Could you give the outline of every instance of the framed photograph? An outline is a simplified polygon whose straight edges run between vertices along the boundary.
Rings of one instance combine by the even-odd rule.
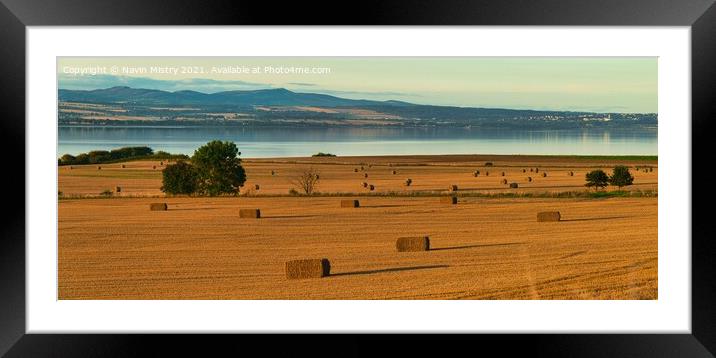
[[[699,203],[709,199],[709,192],[692,194],[706,175],[693,175],[693,168],[708,168],[703,148],[713,111],[716,16],[713,2],[577,4],[559,1],[436,4],[400,12],[397,3],[363,7],[334,25],[336,13],[291,8],[291,18],[269,16],[253,2],[209,9],[178,1],[170,5],[97,2],[3,1],[3,91],[5,138],[10,159],[4,185],[17,197],[8,211],[2,250],[3,322],[0,351],[8,356],[123,356],[164,354],[167,346],[179,346],[182,354],[205,354],[225,345],[239,354],[235,336],[149,336],[136,333],[339,333],[327,344],[324,337],[301,335],[283,336],[277,354],[340,349],[351,355],[371,355],[379,343],[391,354],[463,351],[466,344],[503,347],[507,354],[557,356],[711,357],[716,350],[712,244]],[[425,348],[415,337],[370,335],[366,333],[465,333],[462,342],[446,336]],[[19,194],[19,173],[24,173],[24,194]]]

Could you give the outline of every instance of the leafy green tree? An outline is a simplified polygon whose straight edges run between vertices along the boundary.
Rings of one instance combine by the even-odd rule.
[[[628,186],[633,184],[634,177],[631,174],[626,166],[619,165],[619,166],[614,167],[613,172],[609,179],[609,183],[614,186],[616,186],[620,189],[625,186]]]
[[[192,157],[192,162],[196,168],[199,178],[197,191],[202,194],[213,196],[223,194],[236,194],[246,181],[246,174],[244,169],[241,165],[241,160],[238,156],[238,149],[234,142],[226,141],[226,142],[214,140],[197,149]]]
[[[197,191],[199,176],[195,167],[187,162],[180,161],[175,164],[169,165],[162,171],[163,178],[162,191],[169,194],[191,194]]]
[[[69,154],[64,154],[60,159],[60,163],[64,165],[74,164],[75,158],[75,157]]]
[[[607,186],[609,181],[609,176],[602,170],[595,170],[586,174],[586,182],[585,186],[589,187],[593,187],[597,190]]]

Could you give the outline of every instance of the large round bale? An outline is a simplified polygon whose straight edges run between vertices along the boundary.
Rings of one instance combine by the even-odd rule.
[[[451,185],[449,185],[448,190],[449,191],[453,192],[458,191],[458,186],[453,184]]]
[[[509,184],[509,187],[514,189],[518,188],[518,183],[514,182],[513,182]]]
[[[325,277],[330,275],[330,261],[325,258],[320,259],[311,259],[293,260],[285,262],[286,279],[299,279],[318,278]]]
[[[543,172],[542,175],[542,177],[547,177],[547,173],[545,172]]]
[[[256,189],[254,190],[260,190],[260,185],[259,184],[255,184],[254,188]]]
[[[653,172],[653,168],[649,168],[649,172]]]
[[[526,169],[522,169],[522,172],[525,173],[526,173]]]
[[[397,173],[396,169],[395,171],[394,169],[392,172],[393,175],[396,175]]]
[[[71,166],[69,166],[69,170],[72,170],[74,168]]]
[[[456,205],[458,201],[458,198],[455,196],[441,196],[440,199],[440,203],[445,204]]]
[[[537,221],[540,222],[553,222],[560,221],[561,217],[560,212],[558,211],[549,211],[545,212],[541,212],[537,213]]]
[[[371,184],[370,186],[369,184],[369,189],[370,191],[374,191],[375,190],[375,186]]]
[[[97,166],[97,170],[101,170],[103,168],[101,166]]]
[[[530,168],[530,172],[534,172],[534,169],[532,168]]]
[[[504,176],[506,175],[505,172],[501,172],[501,176],[505,177]]]
[[[478,177],[480,175],[480,171],[478,170],[477,170],[473,172],[473,176],[476,177]]]
[[[532,182],[532,177],[527,177],[528,182]]]
[[[120,193],[122,189],[120,186],[116,186],[115,188],[115,192],[118,193]]]
[[[239,212],[239,217],[242,218],[253,218],[257,219],[261,218],[260,209],[240,209]]]
[[[405,180],[405,186],[410,186],[412,183],[412,179],[409,178]]]
[[[502,179],[501,182],[503,184],[507,184],[508,183],[507,179]]]
[[[126,168],[126,167],[123,163],[121,166],[122,169]]]
[[[489,176],[489,171],[485,171],[485,176]]]
[[[150,206],[150,211],[167,211],[168,209],[168,205],[165,203],[151,203]]]
[[[155,170],[156,170],[156,166],[151,167]]]
[[[535,168],[535,172],[538,173],[539,173],[539,168]]]
[[[160,161],[159,165],[160,163],[160,166],[162,166],[164,165],[163,161]]]
[[[365,173],[364,176],[364,178],[368,178],[368,173]]]
[[[396,240],[396,248],[398,252],[405,252],[426,251],[430,251],[430,243],[429,236],[423,236],[419,237],[401,237]]]
[[[275,171],[273,170],[270,171],[271,176],[274,176],[275,175]]]
[[[366,182],[362,182],[362,186],[365,188],[369,187],[368,186],[368,183]]]
[[[571,171],[567,174],[570,176],[574,176],[574,172],[572,171]]]
[[[354,168],[354,172],[358,173],[357,172],[360,170],[358,168]]]
[[[345,207],[352,208],[357,208],[360,206],[359,201],[360,200],[356,200],[350,199],[352,200],[341,200],[340,205],[343,208],[347,208]]]
[[[365,170],[364,166],[362,166],[360,167],[361,171]]]

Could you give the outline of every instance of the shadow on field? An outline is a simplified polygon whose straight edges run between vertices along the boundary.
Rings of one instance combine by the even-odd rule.
[[[435,248],[431,248],[430,251],[450,250],[461,249],[475,248],[482,247],[495,247],[504,246],[521,245],[526,243],[524,242],[513,242],[509,243],[489,244],[481,244],[471,245],[459,246],[447,247]]]
[[[450,265],[429,265],[427,266],[419,266],[409,267],[393,268],[377,270],[373,270],[359,271],[339,273],[333,274],[332,272],[329,276],[359,275],[375,274],[380,273],[395,272],[408,271],[425,269],[442,268],[446,268]]]
[[[631,218],[628,216],[610,216],[608,217],[600,217],[590,218],[570,219],[560,219],[560,221],[565,222],[571,222],[590,221],[611,220],[620,219]]]
[[[318,215],[277,215],[273,216],[261,216],[261,219],[278,219],[297,218],[311,218],[318,217]]]

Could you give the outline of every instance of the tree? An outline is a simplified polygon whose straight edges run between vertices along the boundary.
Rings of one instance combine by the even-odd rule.
[[[314,192],[318,185],[319,179],[320,178],[319,173],[312,168],[306,170],[299,176],[292,181],[293,184],[298,187],[306,194],[310,195]]]
[[[199,177],[196,168],[192,165],[184,161],[180,161],[175,164],[169,165],[162,171],[163,179],[163,183],[161,190],[166,193],[173,194],[191,194],[197,191]]]
[[[602,170],[595,170],[586,174],[586,182],[585,186],[589,187],[593,187],[597,190],[607,186],[609,181],[609,176]]]
[[[191,160],[197,171],[198,177],[197,193],[213,196],[228,193],[236,194],[246,181],[246,174],[244,169],[241,165],[241,159],[237,157],[238,153],[238,149],[235,143],[228,141],[224,142],[216,140],[208,143],[196,150]]]
[[[612,175],[609,179],[609,183],[614,186],[616,186],[620,189],[625,186],[628,186],[633,184],[634,177],[630,173],[627,166],[621,165],[614,167]]]

